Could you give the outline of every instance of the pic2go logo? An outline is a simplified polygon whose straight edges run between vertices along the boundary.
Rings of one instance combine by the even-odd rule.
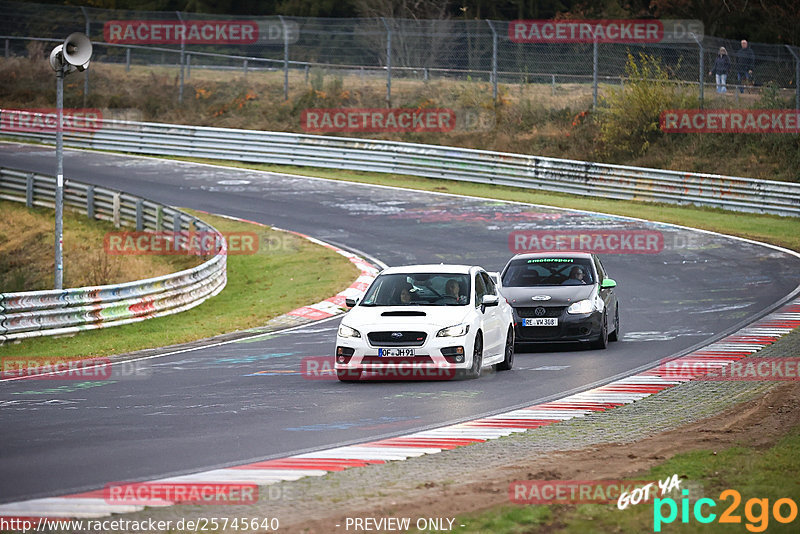
[[[770,503],[768,498],[752,498],[747,500],[744,506],[744,515],[748,522],[744,525],[749,532],[763,532],[768,528],[770,515]],[[713,522],[718,516],[709,510],[718,505],[713,499],[707,498],[698,499],[691,507],[688,498],[689,490],[681,490],[684,496],[681,500],[680,510],[682,523],[686,524],[690,523],[690,507],[695,521],[705,524]],[[654,532],[661,532],[662,524],[669,524],[674,522],[678,515],[678,505],[673,498],[656,498],[654,502],[653,519],[653,526]],[[719,501],[733,500],[719,517],[718,523],[742,524],[742,518],[735,513],[742,500],[741,494],[736,490],[728,489],[721,492],[719,496]],[[785,524],[793,522],[798,516],[798,507],[796,502],[790,498],[781,498],[774,502],[771,509],[771,514],[777,522]],[[665,506],[668,511],[665,516]]]

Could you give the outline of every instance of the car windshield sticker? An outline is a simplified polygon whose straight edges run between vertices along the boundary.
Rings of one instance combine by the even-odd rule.
[[[552,262],[574,262],[574,259],[568,258],[543,258],[541,259],[531,259],[527,260],[527,263],[531,263]]]

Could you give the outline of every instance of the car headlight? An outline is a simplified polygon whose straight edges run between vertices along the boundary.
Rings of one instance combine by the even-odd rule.
[[[469,324],[460,324],[450,327],[444,328],[438,331],[436,335],[438,337],[455,337],[462,336],[467,334],[469,330]]]
[[[361,336],[360,332],[357,330],[343,324],[340,324],[338,331],[338,335],[341,337],[345,337],[360,338]]]
[[[569,306],[567,313],[572,314],[583,314],[592,313],[595,308],[594,301],[587,299],[585,300],[577,301]]]

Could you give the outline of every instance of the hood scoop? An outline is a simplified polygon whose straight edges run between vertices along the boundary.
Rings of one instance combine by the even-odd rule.
[[[406,311],[405,310],[401,311],[388,311],[381,313],[381,316],[386,317],[422,317],[426,316],[426,313],[422,311],[414,311],[410,310]]]

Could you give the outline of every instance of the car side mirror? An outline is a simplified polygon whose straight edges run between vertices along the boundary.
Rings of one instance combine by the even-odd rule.
[[[616,283],[614,279],[607,278],[602,281],[601,285],[601,289],[610,289],[616,287]]]
[[[347,298],[346,297],[345,302],[346,307],[351,308],[352,308],[356,306],[360,299]]]
[[[484,295],[481,302],[482,308],[497,306],[499,303],[499,297],[495,295]]]

